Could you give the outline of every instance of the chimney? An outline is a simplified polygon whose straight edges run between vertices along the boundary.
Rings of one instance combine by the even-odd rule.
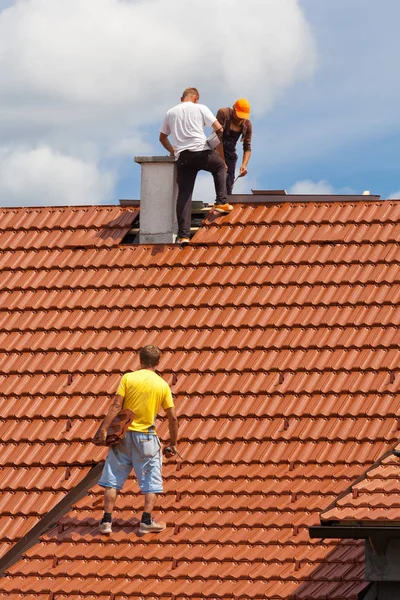
[[[176,207],[177,190],[176,175],[176,163],[174,157],[166,156],[154,156],[150,157],[134,157],[135,162],[141,165],[140,219],[139,244],[153,244],[174,243],[177,232]]]

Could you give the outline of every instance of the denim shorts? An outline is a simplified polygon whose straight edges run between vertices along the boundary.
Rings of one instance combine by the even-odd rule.
[[[162,459],[161,446],[157,435],[138,432],[136,431],[128,431],[124,439],[117,445],[110,448],[107,457],[100,480],[98,484],[103,487],[121,490],[133,467],[142,494],[155,493],[163,493],[162,470]]]

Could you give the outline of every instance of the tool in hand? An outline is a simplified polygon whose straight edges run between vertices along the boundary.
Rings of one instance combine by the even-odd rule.
[[[183,459],[179,452],[175,449],[174,450],[171,446],[167,446],[163,448],[163,453],[166,458],[170,458],[175,455],[177,455],[182,461]]]

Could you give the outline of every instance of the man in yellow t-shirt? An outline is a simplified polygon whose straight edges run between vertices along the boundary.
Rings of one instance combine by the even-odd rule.
[[[109,450],[99,483],[104,489],[104,515],[100,525],[101,534],[110,534],[112,530],[112,512],[117,497],[133,467],[142,494],[144,494],[144,509],[139,529],[141,533],[162,531],[166,527],[165,523],[153,521],[151,514],[157,495],[163,492],[161,445],[155,430],[155,421],[161,406],[166,412],[169,426],[170,440],[168,447],[169,454],[176,454],[178,423],[171,391],[168,385],[155,371],[160,359],[161,353],[157,347],[149,345],[140,350],[140,370],[128,373],[122,377],[114,400],[104,420],[100,430],[100,441],[105,441],[108,428],[113,419],[123,407],[130,409],[135,413],[133,420],[124,439]]]

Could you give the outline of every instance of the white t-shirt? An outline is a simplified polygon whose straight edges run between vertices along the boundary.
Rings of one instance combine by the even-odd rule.
[[[171,136],[176,158],[182,151],[187,150],[195,152],[209,149],[204,131],[204,126],[211,126],[216,120],[216,118],[207,106],[187,101],[179,104],[167,111],[160,132]]]

